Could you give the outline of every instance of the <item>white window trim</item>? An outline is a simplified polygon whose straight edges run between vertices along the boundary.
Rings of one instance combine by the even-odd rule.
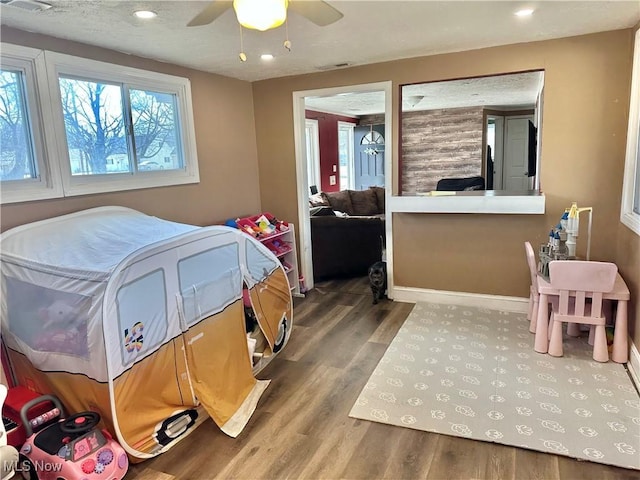
[[[635,190],[640,189],[640,185],[636,185],[636,173],[640,165],[639,145],[640,139],[640,30],[637,30],[635,35],[633,67],[628,127],[626,155],[621,206],[621,222],[638,235],[640,235],[640,215],[633,211],[634,199]]]
[[[58,158],[66,160],[61,164],[61,173],[65,196],[70,196],[164,186],[195,183],[199,183],[199,174],[193,120],[190,81],[185,78],[106,63],[53,52],[45,52],[45,58],[49,80],[49,89],[55,119],[54,123],[55,135],[59,139],[57,152]],[[59,75],[69,75],[82,77],[97,81],[124,83],[130,88],[145,89],[175,94],[179,97],[179,108],[178,115],[181,128],[180,134],[183,146],[184,168],[180,170],[152,171],[133,175],[129,173],[89,176],[91,175],[72,176],[69,161],[59,84]]]
[[[308,137],[306,141],[311,141],[313,151],[311,157],[307,159],[308,176],[310,180],[309,187],[314,185],[321,191],[320,157],[319,150],[319,128],[317,119],[305,119],[305,131]]]
[[[354,161],[355,163],[354,152],[354,129],[356,124],[349,122],[337,121],[338,135],[341,130],[347,130],[349,133],[349,145],[347,149],[348,158],[347,161],[347,178],[348,184],[347,189],[354,189],[355,183],[355,168]],[[337,184],[341,189],[340,181],[339,174]]]
[[[186,184],[199,183],[199,175],[190,81],[185,78],[77,57],[64,54],[2,43],[2,61],[11,66],[21,61],[27,71],[28,96],[36,100],[34,106],[29,103],[30,115],[41,181],[28,181],[11,184],[7,181],[2,185],[1,198],[2,204],[89,194],[101,193]],[[178,97],[178,117],[184,164],[184,169],[116,174],[89,176],[72,176],[68,153],[58,78],[60,74],[72,75],[112,83],[122,83],[129,87],[174,94]]]
[[[56,157],[56,143],[51,131],[47,126],[53,124],[53,117],[48,96],[45,59],[43,51],[26,47],[8,44],[2,44],[2,54],[1,63],[3,67],[11,67],[21,69],[25,74],[27,105],[34,151],[38,168],[38,179],[18,180],[3,183],[0,193],[1,203],[5,204],[44,199],[57,198],[63,196],[63,191],[58,162],[49,160]]]

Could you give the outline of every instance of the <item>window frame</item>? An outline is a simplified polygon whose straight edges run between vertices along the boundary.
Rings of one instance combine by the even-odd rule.
[[[638,181],[638,171],[640,167],[640,28],[635,34],[631,90],[626,155],[624,173],[620,221],[640,237],[640,213],[634,212],[634,200],[640,193],[640,181]]]
[[[60,168],[65,196],[70,196],[195,183],[199,183],[199,176],[190,83],[190,79],[97,61],[54,52],[46,52],[45,56],[47,67],[49,88],[55,119],[53,126],[58,143],[57,157],[64,160]],[[62,103],[59,84],[59,75],[84,79],[91,81],[121,84],[123,95],[128,95],[130,89],[151,90],[155,92],[176,95],[178,100],[177,119],[183,155],[184,165],[181,170],[145,171],[74,176],[71,173],[65,125],[63,120]],[[126,110],[123,115],[130,115],[130,101],[125,99]]]
[[[19,70],[24,77],[24,91],[26,103],[27,121],[32,144],[32,150],[35,157],[34,162],[37,167],[37,177],[33,179],[15,180],[3,182],[0,189],[1,204],[5,204],[44,199],[55,198],[63,196],[63,190],[59,172],[59,163],[50,161],[56,154],[56,142],[47,126],[54,122],[49,100],[44,52],[38,49],[3,43],[0,64],[3,69],[12,69]]]
[[[349,189],[355,189],[355,166],[354,164],[355,160],[354,150],[355,144],[354,135],[355,123],[342,121],[338,121],[337,124],[338,146],[338,176],[336,184],[337,184],[340,190]],[[341,180],[342,174],[339,156],[340,152],[340,132],[345,130],[348,134],[347,158],[346,188],[343,188]]]
[[[3,67],[23,71],[24,76],[30,131],[38,174],[36,179],[15,180],[2,182],[0,190],[0,200],[3,204],[148,188],[200,183],[190,81],[188,78],[155,72],[54,52],[0,42],[1,51],[0,60]],[[63,116],[59,80],[59,75],[121,85],[123,95],[128,95],[131,88],[175,95],[177,100],[176,117],[177,133],[183,157],[183,169],[147,170],[99,175],[72,175]],[[124,115],[130,115],[130,102],[126,98]]]

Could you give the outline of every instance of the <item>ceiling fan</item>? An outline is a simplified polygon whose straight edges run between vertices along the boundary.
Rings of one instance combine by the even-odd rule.
[[[319,0],[212,0],[209,5],[189,22],[187,26],[200,26],[210,24],[226,11],[233,6],[240,24],[246,27],[264,31],[281,25],[286,20],[286,13],[288,9],[306,18],[318,26],[324,26],[334,23],[343,17],[342,13],[324,1]],[[274,7],[276,12],[275,16],[266,20],[260,19],[256,22],[247,21],[245,16],[259,17],[263,14],[269,15],[266,10],[268,4]]]

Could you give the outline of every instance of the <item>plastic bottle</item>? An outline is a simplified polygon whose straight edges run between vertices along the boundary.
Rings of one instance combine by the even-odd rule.
[[[578,221],[579,223],[579,215],[578,211],[577,202],[573,202],[569,210],[568,215],[567,229],[569,233],[577,236],[579,226]]]
[[[562,216],[560,220],[560,224],[565,231],[567,230],[568,222],[569,211],[565,211]]]
[[[554,247],[553,248],[555,252],[559,252],[560,248],[560,236],[559,232],[556,231],[554,235],[554,241],[553,239],[554,245],[553,243]]]

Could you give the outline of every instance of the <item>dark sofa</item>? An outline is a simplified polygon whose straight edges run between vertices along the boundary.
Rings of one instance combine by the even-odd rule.
[[[385,234],[384,219],[384,188],[372,187],[371,189],[360,191],[345,190],[340,192],[324,192],[318,195],[311,210],[310,224],[311,228],[313,269],[315,281],[331,278],[359,276],[366,275],[370,265],[381,260]]]

